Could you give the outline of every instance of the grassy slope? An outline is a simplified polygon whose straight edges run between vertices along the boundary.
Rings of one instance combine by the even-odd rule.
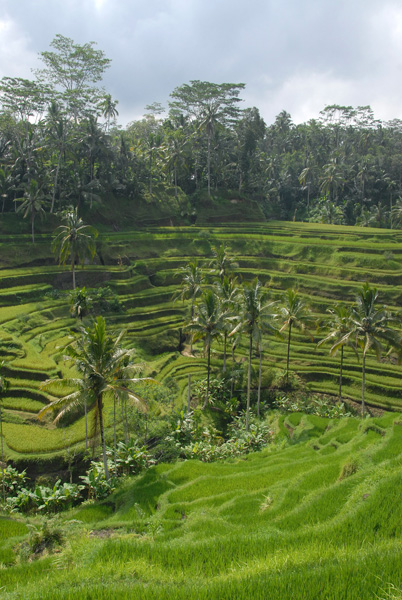
[[[200,354],[195,358],[184,357],[176,352],[179,337],[178,332],[185,318],[186,308],[181,302],[172,303],[172,296],[180,280],[176,272],[196,255],[207,270],[213,245],[225,242],[230,246],[238,261],[237,273],[245,279],[258,277],[270,287],[272,297],[278,299],[286,287],[297,285],[318,319],[325,317],[327,307],[340,300],[351,303],[362,282],[369,280],[380,289],[380,301],[395,309],[399,308],[402,297],[402,233],[396,231],[329,226],[313,224],[271,222],[207,227],[151,228],[133,231],[103,232],[97,251],[106,265],[89,265],[78,271],[78,285],[108,284],[118,293],[126,309],[124,313],[107,317],[110,323],[128,329],[126,344],[139,348],[139,356],[160,379],[173,376],[178,382],[182,395],[178,402],[185,399],[188,371],[200,376],[205,368]],[[6,412],[5,435],[8,456],[15,460],[20,458],[36,460],[41,453],[45,459],[63,451],[67,445],[76,444],[82,448],[84,433],[82,420],[63,430],[37,425],[36,414],[50,397],[39,388],[42,380],[66,370],[62,350],[69,340],[69,331],[77,325],[69,316],[67,298],[53,299],[47,293],[55,288],[67,289],[71,284],[71,273],[55,265],[50,252],[50,237],[42,234],[33,248],[28,235],[11,235],[2,245],[2,269],[0,273],[0,290],[1,356],[9,360],[5,374],[12,384],[4,401]],[[337,394],[339,358],[329,356],[327,347],[315,348],[322,334],[314,331],[314,340],[294,332],[291,354],[291,367],[303,376],[312,390]],[[400,366],[369,359],[367,373],[367,402],[399,410],[402,406],[400,383],[402,371]],[[361,393],[361,367],[351,350],[345,350],[344,395],[358,401]],[[284,368],[286,348],[285,341],[271,339],[265,352],[264,369]],[[214,345],[213,366],[222,364],[222,348]],[[247,349],[245,340],[237,352],[237,359],[246,359]],[[165,366],[159,372],[161,361]]]
[[[402,428],[401,415],[391,414],[381,418],[362,421],[352,418],[334,421],[294,413],[274,422],[278,431],[292,431],[291,441],[237,461],[208,464],[192,461],[157,466],[138,478],[130,480],[105,503],[88,505],[60,517],[58,523],[64,525],[69,534],[68,541],[61,553],[28,563],[13,564],[12,547],[24,532],[24,522],[0,520],[0,537],[3,541],[0,561],[11,566],[0,570],[0,587],[4,600],[23,598],[27,600],[106,600],[115,598],[220,600],[277,598],[292,599],[362,600],[385,597],[389,585],[402,586]]]

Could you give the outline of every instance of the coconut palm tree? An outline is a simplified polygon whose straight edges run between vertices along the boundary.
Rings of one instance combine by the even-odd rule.
[[[229,272],[233,270],[233,268],[237,266],[230,255],[228,254],[226,244],[222,244],[219,246],[213,246],[212,248],[213,258],[209,265],[212,269],[212,273],[217,276],[222,284],[224,277],[229,277]]]
[[[82,328],[80,338],[67,348],[67,356],[73,360],[81,377],[76,379],[50,380],[46,382],[43,387],[53,386],[57,385],[63,387],[76,387],[75,391],[52,402],[39,412],[39,418],[50,410],[59,410],[55,422],[56,422],[64,415],[78,406],[88,405],[94,407],[94,426],[99,426],[106,479],[110,479],[107,461],[104,428],[103,408],[105,395],[109,395],[115,398],[128,395],[131,400],[138,404],[143,405],[143,401],[129,388],[141,379],[132,377],[134,368],[131,351],[122,348],[121,343],[124,331],[113,337],[107,333],[105,320],[100,315],[92,327]]]
[[[288,330],[287,352],[286,375],[286,381],[288,384],[289,374],[289,365],[292,329],[296,328],[303,332],[306,331],[310,320],[310,316],[304,301],[299,295],[298,291],[293,289],[287,289],[283,298],[282,305],[279,310],[277,317],[281,325],[279,331],[282,332]]]
[[[378,360],[385,349],[383,343],[392,347],[400,349],[402,341],[401,335],[388,325],[393,320],[391,315],[384,306],[378,309],[376,305],[378,297],[378,292],[376,288],[371,288],[367,281],[357,293],[355,305],[352,309],[352,314],[350,331],[334,346],[337,348],[349,342],[349,340],[353,341],[356,347],[362,348],[362,416],[365,417],[365,386],[366,358],[367,354],[371,349],[376,355]]]
[[[3,430],[3,420],[2,407],[0,403],[0,428],[1,450],[1,456],[2,478],[2,488],[3,502],[5,505],[5,470],[4,453]],[[8,386],[7,380],[0,373],[0,394],[3,394],[6,390]],[[0,361],[0,370],[4,365],[4,361]]]
[[[190,311],[190,323],[193,319],[194,315],[194,309],[196,300],[202,292],[202,287],[204,283],[204,276],[201,269],[198,265],[197,259],[193,259],[195,260],[187,264],[187,266],[180,269],[179,274],[182,277],[181,290],[175,294],[175,300],[179,298],[183,301],[187,300],[191,300]],[[193,347],[193,336],[191,333],[190,346],[190,352],[192,355]]]
[[[200,300],[196,306],[196,310],[192,319],[189,323],[188,327],[194,335],[194,340],[202,339],[204,343],[204,349],[207,354],[207,386],[205,399],[203,409],[205,409],[207,405],[209,397],[210,369],[210,359],[212,342],[218,337],[222,335],[225,329],[225,321],[227,313],[222,307],[220,299],[210,288],[204,291]]]
[[[82,262],[88,257],[93,258],[96,252],[95,239],[99,233],[92,227],[84,224],[83,220],[78,215],[77,208],[69,208],[63,215],[63,220],[64,224],[59,226],[56,231],[58,231],[55,236],[52,243],[52,251],[56,254],[59,264],[65,265],[68,260],[71,259],[71,266],[73,282],[74,291],[76,287],[75,270],[75,266],[77,262]]]
[[[224,335],[224,345],[223,368],[223,373],[226,373],[227,351],[227,337],[231,330],[231,326],[232,320],[237,312],[240,304],[240,290],[237,284],[237,277],[232,278],[224,275],[223,279],[218,281],[215,287],[216,292],[222,303],[222,307],[227,311],[227,315],[226,324],[223,335]]]
[[[241,331],[245,333],[249,339],[248,373],[247,388],[246,417],[246,429],[248,432],[249,424],[250,403],[251,387],[251,371],[253,347],[254,341],[261,350],[261,344],[263,331],[267,326],[267,318],[268,314],[274,316],[273,310],[274,302],[266,303],[267,295],[258,279],[256,279],[253,284],[245,284],[242,289],[243,294],[239,317],[239,322],[230,334],[231,336]]]
[[[17,212],[23,212],[23,218],[30,217],[31,225],[31,231],[32,243],[35,244],[35,220],[37,216],[43,217],[45,211],[43,207],[45,199],[42,187],[39,184],[35,179],[31,179],[29,183],[24,183],[23,186],[24,193],[22,198],[17,198],[21,203],[17,209]]]
[[[329,308],[327,312],[332,316],[329,317],[328,328],[329,330],[326,336],[318,342],[317,347],[319,347],[324,344],[330,343],[331,345],[329,352],[331,356],[336,355],[340,347],[340,363],[339,386],[339,400],[342,401],[342,382],[343,370],[344,348],[346,344],[356,350],[350,339],[345,340],[345,336],[350,332],[352,316],[350,308],[343,305],[338,305],[333,308]]]

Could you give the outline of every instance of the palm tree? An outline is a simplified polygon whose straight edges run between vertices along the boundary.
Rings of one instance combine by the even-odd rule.
[[[282,325],[279,331],[281,332],[288,330],[287,352],[286,375],[286,381],[288,384],[289,372],[289,364],[292,328],[296,327],[298,329],[303,332],[307,330],[307,326],[310,318],[306,305],[302,298],[300,298],[298,291],[293,289],[288,289],[284,295],[282,307],[281,307],[277,316]]]
[[[118,100],[113,100],[111,94],[106,94],[102,100],[98,105],[99,109],[100,109],[103,116],[106,120],[106,131],[109,131],[110,127],[110,123],[112,119],[119,115],[119,113],[116,107],[118,103]]]
[[[196,307],[196,312],[193,317],[188,326],[194,335],[194,340],[200,339],[204,341],[204,349],[207,354],[207,389],[203,409],[205,409],[207,405],[209,397],[210,369],[210,363],[211,347],[213,340],[222,335],[225,329],[225,320],[227,313],[222,307],[219,297],[211,289],[207,289],[203,294],[201,299]]]
[[[361,346],[363,355],[362,358],[362,416],[365,417],[365,383],[366,361],[367,353],[372,349],[375,353],[378,360],[385,349],[382,342],[400,349],[402,340],[401,335],[396,331],[387,325],[393,319],[384,306],[377,310],[376,304],[378,296],[378,292],[376,288],[371,288],[367,281],[357,294],[355,306],[352,309],[351,327],[349,332],[336,344],[336,348],[349,342],[349,340],[353,340],[356,347]]]
[[[1,450],[1,457],[2,479],[2,488],[3,502],[5,505],[5,470],[4,453],[3,430],[3,417],[1,403],[0,406],[0,428]],[[8,383],[6,379],[0,374],[0,394],[4,393],[8,387]],[[0,366],[0,370],[4,365],[4,361],[1,361]]]
[[[25,219],[29,214],[31,223],[31,229],[32,243],[35,244],[35,233],[34,229],[35,225],[35,220],[37,215],[43,216],[45,212],[43,206],[45,199],[42,188],[35,179],[31,179],[29,183],[23,184],[24,193],[22,198],[16,198],[21,201],[21,203],[16,212],[22,212]]]
[[[231,257],[228,253],[225,244],[221,244],[220,246],[213,246],[212,248],[213,258],[209,266],[214,270],[212,271],[218,278],[222,284],[224,277],[228,277],[229,273],[236,265]]]
[[[179,273],[182,277],[181,289],[175,296],[175,300],[179,298],[183,301],[187,300],[191,300],[190,315],[190,322],[193,320],[195,303],[197,298],[201,294],[204,281],[204,277],[196,258],[194,261],[190,262],[187,266],[180,269]],[[193,347],[193,337],[191,333],[190,346],[190,352],[192,355]]]
[[[248,432],[249,426],[250,401],[251,387],[251,372],[253,345],[254,341],[261,350],[262,335],[265,325],[264,319],[269,308],[273,309],[274,303],[265,304],[268,295],[265,293],[261,283],[256,279],[254,283],[249,285],[245,284],[243,288],[243,295],[239,318],[239,322],[230,335],[233,335],[240,331],[244,332],[249,338],[248,378],[247,385],[246,422],[246,429]]]
[[[327,343],[332,343],[329,351],[331,356],[336,355],[339,348],[341,349],[340,360],[339,389],[339,400],[342,401],[342,384],[343,368],[344,350],[345,344],[354,348],[354,347],[350,342],[350,340],[344,340],[345,336],[351,331],[351,321],[352,317],[351,310],[347,307],[343,305],[338,305],[333,308],[329,308],[328,311],[331,315],[328,323],[329,331],[325,337],[317,343],[317,347]]]
[[[64,415],[78,406],[86,405],[94,407],[94,426],[99,426],[106,479],[110,480],[107,462],[104,428],[103,409],[103,403],[106,395],[110,395],[114,398],[127,395],[138,404],[143,404],[142,400],[130,390],[130,385],[141,380],[132,376],[134,367],[132,357],[132,352],[121,347],[121,340],[125,331],[120,332],[115,338],[107,334],[105,321],[103,317],[99,316],[93,326],[81,329],[81,337],[74,343],[67,348],[68,357],[73,360],[81,377],[76,379],[50,380],[44,383],[44,387],[57,385],[61,387],[74,386],[77,390],[54,401],[40,411],[39,418],[51,409],[59,410],[55,423]]]
[[[92,227],[84,224],[83,220],[78,215],[77,208],[70,208],[64,213],[63,220],[65,224],[58,227],[58,232],[54,238],[52,245],[52,250],[57,256],[59,264],[65,265],[68,260],[71,259],[71,265],[73,281],[73,289],[76,289],[75,270],[75,263],[84,261],[88,257],[93,259],[96,249],[95,242],[98,232]]]
[[[227,339],[230,328],[231,319],[232,319],[240,302],[239,289],[237,285],[237,277],[232,278],[224,275],[222,279],[217,282],[216,287],[216,292],[222,303],[222,307],[227,311],[226,325],[224,331],[224,342],[223,373],[226,373],[227,349]]]

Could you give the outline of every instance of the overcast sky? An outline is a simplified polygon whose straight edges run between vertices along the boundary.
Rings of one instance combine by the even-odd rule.
[[[33,77],[30,69],[39,67],[38,53],[49,49],[50,42],[59,33],[81,44],[94,40],[112,62],[104,77],[103,86],[119,103],[119,121],[123,125],[145,113],[144,105],[159,102],[166,106],[170,93],[175,87],[196,79],[218,83],[245,83],[244,106],[256,106],[269,125],[280,111],[287,110],[295,123],[318,117],[320,111],[328,104],[371,105],[378,119],[402,118],[402,2],[389,0],[0,0],[0,76]]]

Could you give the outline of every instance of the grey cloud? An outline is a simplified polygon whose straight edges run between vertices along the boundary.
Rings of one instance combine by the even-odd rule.
[[[334,97],[326,99],[329,103],[354,104],[373,104],[377,102],[384,114],[395,109],[398,113],[390,114],[386,118],[401,116],[401,111],[393,98],[385,98],[385,88],[391,89],[393,95],[400,94],[401,86],[395,79],[401,68],[397,36],[390,35],[391,23],[386,13],[399,10],[398,2],[375,0],[221,0],[105,0],[36,0],[4,0],[0,5],[0,15],[12,17],[24,43],[26,56],[32,57],[46,48],[57,33],[69,36],[78,42],[95,41],[113,62],[104,79],[104,86],[118,99],[122,122],[141,115],[146,104],[156,101],[166,104],[170,93],[175,87],[192,79],[247,83],[245,97],[247,102],[257,105],[269,123],[282,108],[303,116],[316,109],[316,103],[326,98],[326,90],[319,89],[323,84]],[[309,90],[303,84],[303,80],[309,83]]]

